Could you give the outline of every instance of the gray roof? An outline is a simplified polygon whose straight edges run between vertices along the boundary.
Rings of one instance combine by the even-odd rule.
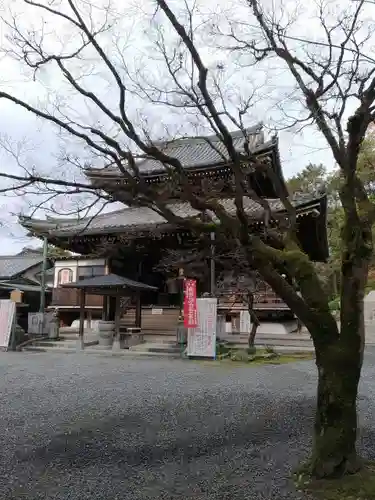
[[[40,293],[41,291],[41,286],[37,285],[30,285],[14,283],[6,281],[0,281],[0,289],[13,290],[19,290],[25,292],[36,292]],[[51,293],[52,292],[50,289],[46,288],[45,292],[47,293]]]
[[[158,288],[139,282],[114,274],[107,274],[109,275],[99,276],[89,278],[72,283],[68,283],[61,286],[69,288],[86,289],[96,289],[100,288],[107,289],[119,288],[135,290],[140,290],[156,291]]]
[[[192,137],[180,138],[163,143],[155,143],[165,154],[179,160],[184,168],[196,168],[213,165],[218,165],[229,161],[228,153],[224,145],[216,135],[204,137]],[[261,123],[243,131],[238,131],[231,133],[235,149],[240,153],[244,153],[245,133],[248,141],[250,151],[258,154],[278,144],[274,141],[265,142],[264,134],[262,129],[263,125]],[[152,158],[144,156],[140,156],[136,161],[139,171],[143,174],[152,174],[163,172],[165,168],[162,163]],[[101,176],[116,176],[120,173],[117,166],[112,165],[102,169],[95,169],[91,168],[87,169],[86,173],[89,177],[93,177],[98,174]]]
[[[14,277],[24,272],[28,269],[41,263],[42,261],[42,255],[26,255],[4,256],[0,256],[0,278],[5,279]]]
[[[132,207],[99,215],[94,218],[88,218],[77,221],[72,220],[68,224],[65,218],[61,224],[58,219],[45,221],[29,219],[24,218],[20,221],[23,226],[36,233],[47,232],[50,236],[61,237],[101,234],[105,231],[108,234],[117,232],[134,230],[139,231],[153,229],[157,227],[170,225],[163,217],[147,207]],[[301,215],[308,209],[312,210],[314,207],[318,207],[320,203],[320,197],[304,195],[300,195],[291,201]],[[191,207],[190,203],[184,202],[176,202],[169,206],[177,216],[186,219],[197,217],[200,213]],[[245,210],[250,219],[257,221],[262,219],[264,211],[263,207],[253,200],[249,198],[244,198],[244,204]],[[224,199],[219,201],[229,214],[235,214],[235,208],[233,199]],[[268,199],[272,211],[276,213],[284,210],[284,204],[278,199]]]
[[[45,276],[48,277],[53,277],[55,272],[54,267],[49,267],[45,272]],[[42,275],[42,271],[41,271],[36,274],[36,277],[40,277]],[[56,259],[59,260],[61,259]]]

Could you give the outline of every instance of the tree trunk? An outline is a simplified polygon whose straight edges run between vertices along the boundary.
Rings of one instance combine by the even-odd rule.
[[[324,353],[317,353],[318,382],[317,406],[314,430],[314,445],[312,463],[312,474],[319,478],[338,477],[344,474],[357,472],[360,468],[360,461],[356,453],[357,421],[356,401],[361,368],[361,355],[343,348],[339,341],[332,346],[328,347]]]
[[[344,474],[357,472],[361,465],[356,450],[357,426],[357,414],[356,403],[363,358],[364,342],[363,295],[367,274],[368,262],[360,255],[354,254],[354,258],[344,261],[342,276],[341,301],[341,322],[339,338],[329,343],[320,343],[318,328],[315,335],[316,362],[318,369],[318,381],[317,410],[315,424],[313,461],[312,468],[313,474],[318,477],[338,477]]]
[[[253,322],[251,330],[249,336],[248,340],[248,344],[249,348],[250,348],[254,347],[256,334],[259,324],[260,323],[257,323]]]
[[[348,169],[345,181],[339,193],[345,214],[345,220],[342,231],[341,288],[340,333],[339,338],[326,344],[321,343],[318,328],[315,332],[316,361],[318,369],[318,396],[314,440],[314,448],[312,470],[316,477],[338,477],[344,474],[357,472],[361,466],[356,449],[357,425],[357,410],[356,405],[365,341],[363,305],[364,292],[368,274],[368,268],[373,249],[371,224],[363,209],[356,198],[356,189],[352,170]]]
[[[259,320],[253,308],[254,302],[254,294],[250,292],[248,294],[248,310],[250,317],[252,321],[252,326],[248,339],[248,346],[249,348],[253,348],[255,343],[255,339],[257,330],[260,324]]]

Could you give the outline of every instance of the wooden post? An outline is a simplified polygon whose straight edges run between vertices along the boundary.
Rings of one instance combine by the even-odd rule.
[[[80,351],[84,349],[84,332],[85,310],[85,304],[86,294],[84,289],[80,289],[80,315],[79,330],[79,334],[78,338],[77,347]]]
[[[87,325],[88,329],[91,329],[92,325],[92,312],[93,311],[89,310],[87,312]]]
[[[215,234],[216,233],[212,232],[210,233],[211,245],[210,267],[210,291],[211,297],[215,297],[216,288],[215,283],[216,285],[215,266]]]
[[[43,248],[43,256],[42,267],[41,276],[40,301],[39,312],[45,313],[45,306],[46,284],[46,273],[47,269],[48,249],[48,241],[46,237],[44,237]]]
[[[135,322],[135,326],[141,328],[142,318],[142,312],[141,295],[140,291],[137,291],[136,294],[136,309]]]
[[[115,337],[113,345],[113,349],[116,350],[120,350],[121,347],[120,342],[120,329],[121,309],[121,299],[120,295],[116,295],[115,305]]]
[[[104,295],[103,298],[103,302],[102,319],[103,321],[107,321],[108,319],[108,296]]]
[[[115,320],[116,304],[116,298],[111,296],[109,296],[108,299],[108,321],[113,321]]]

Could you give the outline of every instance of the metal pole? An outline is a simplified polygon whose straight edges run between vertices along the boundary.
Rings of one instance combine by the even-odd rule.
[[[41,282],[40,300],[40,304],[39,311],[43,313],[45,309],[45,305],[46,283],[46,273],[47,267],[48,245],[48,241],[46,237],[44,237],[43,246],[43,259],[42,263]]]
[[[215,238],[215,233],[211,231],[210,235],[211,241],[211,249],[210,270],[210,292],[212,297],[214,297],[216,292],[215,287],[216,278],[215,273],[215,258],[214,260],[215,252],[215,244],[214,246]]]
[[[83,350],[84,348],[84,332],[85,312],[86,294],[85,289],[81,289],[80,291],[79,289],[80,303],[80,308],[79,329],[79,333],[77,341],[77,349],[79,350]]]

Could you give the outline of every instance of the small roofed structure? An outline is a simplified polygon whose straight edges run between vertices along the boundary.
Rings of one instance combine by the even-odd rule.
[[[157,291],[156,287],[149,285],[123,277],[116,274],[109,274],[102,276],[97,276],[72,283],[68,283],[61,285],[64,287],[74,288],[80,290],[80,320],[79,325],[78,348],[84,349],[84,342],[83,335],[84,331],[85,309],[85,303],[86,293],[102,296],[109,299],[114,299],[114,303],[110,303],[106,302],[106,306],[103,311],[103,321],[110,323],[111,319],[110,317],[113,310],[114,314],[114,327],[115,335],[114,348],[120,348],[120,330],[121,308],[121,297],[136,295],[136,315],[135,326],[140,329],[141,327],[141,291]]]

